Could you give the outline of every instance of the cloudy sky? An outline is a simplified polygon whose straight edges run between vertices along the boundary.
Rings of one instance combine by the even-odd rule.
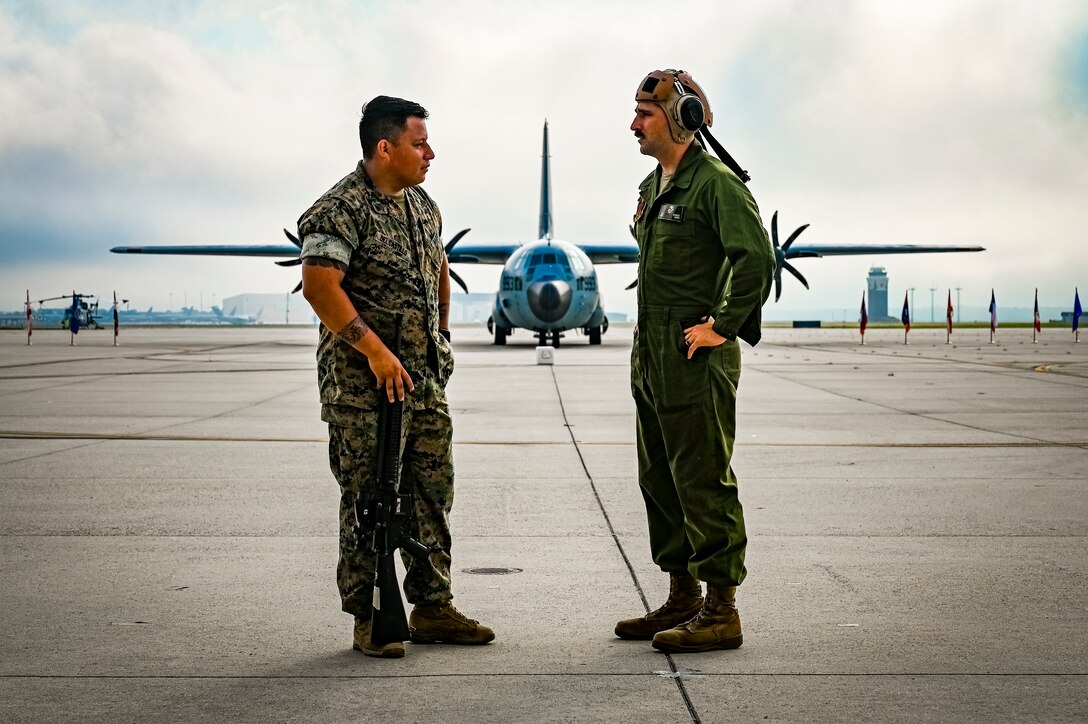
[[[539,2],[464,0],[297,2],[242,0],[0,2],[0,309],[18,309],[28,288],[33,299],[76,289],[107,296],[115,289],[139,308],[212,302],[238,293],[286,292],[298,281],[298,269],[279,269],[268,260],[116,256],[106,251],[115,244],[278,243],[312,201],[353,167],[358,157],[356,126],[361,102],[380,93],[416,99],[432,112],[429,128],[436,155],[426,186],[442,207],[447,233],[470,226],[472,242],[533,240],[537,226],[542,123],[550,121],[556,237],[578,242],[625,241],[639,181],[652,168],[629,132],[635,86],[650,68],[683,67],[707,89],[715,115],[714,133],[753,176],[750,186],[768,223],[776,208],[784,231],[809,222],[804,242],[979,243],[989,250],[975,255],[800,260],[812,291],[789,279],[779,310],[856,309],[870,264],[888,267],[892,299],[916,286],[917,306],[929,314],[929,289],[962,288],[962,304],[986,306],[992,286],[1006,306],[1028,306],[1037,285],[1041,304],[1070,308],[1073,286],[1088,287],[1088,5],[1079,0],[861,0],[668,3],[592,0]],[[631,311],[635,295],[621,290],[635,272],[626,265],[599,269],[609,308]],[[499,268],[461,268],[473,291],[493,291]]]

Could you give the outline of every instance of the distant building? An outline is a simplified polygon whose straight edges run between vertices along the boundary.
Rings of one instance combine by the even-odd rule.
[[[469,324],[474,323],[485,324],[491,315],[495,297],[495,293],[451,293],[450,323],[455,324]]]
[[[868,302],[867,311],[870,321],[886,321],[890,319],[888,312],[888,276],[885,268],[873,266],[870,270],[867,280],[868,284]]]
[[[267,324],[316,324],[316,319],[311,308],[301,294],[273,294],[264,293],[260,294],[242,294],[223,298],[221,309],[226,316],[253,316],[256,322]]]

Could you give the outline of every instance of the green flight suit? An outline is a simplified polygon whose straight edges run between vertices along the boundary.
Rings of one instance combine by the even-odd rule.
[[[654,562],[668,573],[689,573],[714,585],[735,586],[743,581],[746,534],[736,480],[730,464],[735,436],[736,393],[740,375],[741,354],[737,337],[756,345],[760,335],[760,311],[769,294],[776,258],[754,200],[744,183],[694,140],[667,186],[658,194],[661,166],[642,182],[634,226],[640,250],[638,274],[638,326],[632,352],[632,393],[636,404],[639,480],[647,510],[651,550]],[[709,314],[715,318],[714,330],[728,340],[718,347],[700,348],[689,362],[683,330]]]

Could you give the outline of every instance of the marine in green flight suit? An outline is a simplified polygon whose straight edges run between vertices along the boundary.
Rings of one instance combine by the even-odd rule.
[[[633,129],[643,154],[656,158],[660,165],[641,183],[634,227],[640,250],[638,277],[638,321],[631,359],[632,391],[636,406],[639,480],[646,506],[653,561],[671,576],[670,598],[663,607],[643,617],[619,622],[615,633],[624,638],[653,638],[654,648],[678,652],[738,647],[742,640],[733,594],[745,577],[744,557],[747,540],[736,480],[730,464],[736,432],[736,398],[741,366],[740,338],[754,345],[760,338],[761,307],[768,297],[776,259],[752,195],[739,177],[705,150],[684,123],[694,101],[702,104],[702,123],[712,122],[705,95],[687,72],[670,70],[651,73],[639,88]],[[704,600],[700,580],[709,584]]]

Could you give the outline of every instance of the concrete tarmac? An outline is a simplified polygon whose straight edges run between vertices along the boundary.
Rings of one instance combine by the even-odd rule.
[[[901,721],[1051,722],[1088,720],[1088,342],[1074,345],[1069,330],[1046,329],[1036,345],[1029,329],[1000,329],[992,346],[986,330],[956,330],[948,346],[942,330],[914,330],[905,346],[901,329],[872,329],[861,347],[856,330],[769,329],[758,348],[745,347],[735,460],[749,533],[748,578],[737,594],[746,643],[736,651],[668,656],[613,636],[614,621],[658,607],[667,594],[667,579],[650,561],[642,500],[637,483],[629,379],[630,327],[613,326],[600,348],[569,332],[553,366],[536,366],[533,340],[521,331],[496,349],[483,329],[454,328],[457,368],[449,389],[455,424],[454,591],[459,609],[496,629],[497,641],[485,647],[408,646],[403,660],[375,660],[351,651],[351,619],[340,611],[334,580],[338,491],[327,466],[326,429],[318,417],[313,328],[124,328],[117,348],[109,331],[82,331],[73,347],[67,332],[38,329],[29,348],[20,332],[0,332],[0,721],[484,722]]]

